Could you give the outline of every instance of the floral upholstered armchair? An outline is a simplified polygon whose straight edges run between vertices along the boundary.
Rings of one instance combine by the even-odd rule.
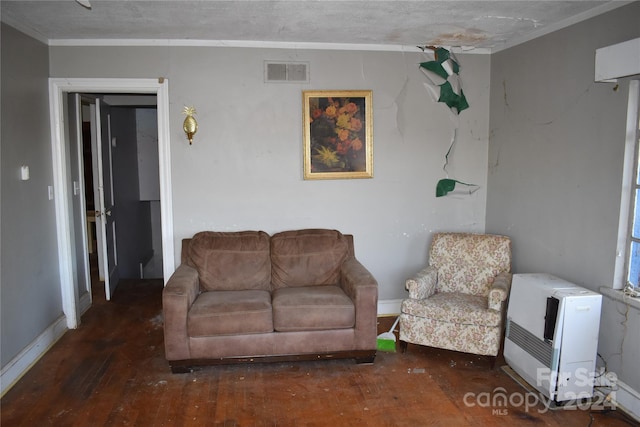
[[[435,233],[429,251],[429,265],[405,282],[410,297],[402,302],[400,321],[400,341],[403,351],[410,343],[495,357],[491,360],[492,366],[500,348],[504,315],[511,282],[511,241],[507,236],[465,233]]]

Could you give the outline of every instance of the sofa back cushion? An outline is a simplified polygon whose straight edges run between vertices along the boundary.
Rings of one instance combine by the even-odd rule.
[[[222,232],[205,231],[197,233],[189,242],[188,253],[190,263],[198,270],[201,290],[205,291],[242,290],[254,289],[265,290],[270,290],[271,268],[269,253],[269,235],[262,231]]]
[[[321,285],[333,285],[339,282],[340,269],[342,264],[347,258],[349,251],[348,238],[335,230],[313,229],[280,232],[271,237],[271,242],[272,284],[275,289],[289,287]]]
[[[489,234],[459,233],[435,233],[433,239],[429,254],[429,264],[437,268],[438,272],[437,292],[458,292],[475,295],[487,296],[491,285],[498,273],[510,272],[511,264],[511,241],[509,237]]]

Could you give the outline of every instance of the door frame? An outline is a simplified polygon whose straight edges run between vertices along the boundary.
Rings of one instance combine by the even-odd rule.
[[[165,284],[175,269],[171,175],[169,108],[168,80],[164,78],[157,79],[85,78],[49,78],[49,94],[53,173],[54,201],[55,205],[59,271],[63,310],[68,328],[73,329],[78,327],[80,319],[80,307],[77,287],[74,282],[73,259],[73,243],[69,237],[72,224],[72,215],[68,201],[70,196],[69,165],[66,147],[67,141],[65,136],[67,123],[65,122],[63,101],[67,93],[75,92],[82,93],[130,93],[155,94],[157,98],[158,139],[161,225],[162,237],[163,276]]]

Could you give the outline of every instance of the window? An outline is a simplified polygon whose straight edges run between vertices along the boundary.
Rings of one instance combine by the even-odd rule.
[[[627,295],[640,295],[640,174],[640,79],[632,79],[629,83],[628,104],[626,122],[626,131],[622,178],[622,182],[616,250],[613,283],[613,289],[624,290]]]
[[[626,272],[626,283],[632,287],[637,291],[640,290],[640,193],[640,114],[637,114],[635,126],[634,175],[631,188],[630,219],[629,231],[627,235],[628,243],[627,250],[628,256]]]

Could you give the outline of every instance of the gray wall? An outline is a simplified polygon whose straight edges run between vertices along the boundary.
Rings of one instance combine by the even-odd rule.
[[[140,200],[151,201],[160,201],[159,171],[158,129],[157,108],[136,108],[136,134],[139,184]]]
[[[162,237],[160,207],[159,167],[157,108],[136,108],[136,114],[138,161],[138,168],[140,184],[140,198],[148,203],[151,217],[151,228],[153,255],[144,266],[143,274],[145,278],[162,278],[163,274],[162,245]]]
[[[602,286],[613,287],[613,282],[621,189],[628,90],[628,82],[621,82],[616,92],[613,84],[594,83],[594,54],[596,49],[640,36],[640,1],[491,56],[491,96],[489,160],[486,231],[508,234],[513,238],[513,269],[515,273],[548,272],[596,291]],[[639,335],[640,319],[632,307],[627,323],[615,313],[615,303],[604,301],[599,352],[605,357],[609,368],[636,390],[640,390],[640,371],[637,367],[637,358],[627,357],[625,365],[620,354],[623,341]]]
[[[136,109],[127,107],[110,107],[112,136],[117,139],[114,147],[112,144],[113,162],[113,177],[115,204],[114,215],[116,227],[117,254],[119,275],[121,279],[129,279],[140,278],[140,264],[153,251],[150,204],[140,200],[139,172],[138,167],[139,163],[137,134]]]
[[[1,58],[1,140],[0,144],[1,170],[1,243],[0,320],[1,324],[0,343],[0,356],[2,368],[63,314],[59,279],[54,202],[48,200],[48,186],[53,182],[48,99],[48,47],[2,23],[0,36],[2,41]],[[29,165],[30,179],[26,181],[19,181],[20,165]]]
[[[311,227],[335,228],[355,236],[356,254],[379,280],[381,300],[405,297],[404,279],[425,264],[429,238],[435,230],[460,230],[483,231],[485,222],[490,58],[485,55],[460,55],[462,82],[471,107],[461,114],[458,140],[449,169],[452,176],[466,182],[478,183],[483,187],[471,196],[435,199],[435,183],[444,176],[442,168],[453,129],[445,104],[433,102],[423,85],[427,78],[418,70],[418,63],[425,60],[420,52],[405,53],[200,47],[50,47],[51,77],[167,77],[169,82],[175,254],[179,259],[181,239],[202,230],[228,230],[261,229],[270,233],[288,229]],[[374,121],[374,179],[309,181],[302,180],[302,89],[373,89]],[[265,60],[310,61],[311,84],[265,84],[262,65]],[[190,147],[182,130],[184,105],[196,106],[199,129]]]

